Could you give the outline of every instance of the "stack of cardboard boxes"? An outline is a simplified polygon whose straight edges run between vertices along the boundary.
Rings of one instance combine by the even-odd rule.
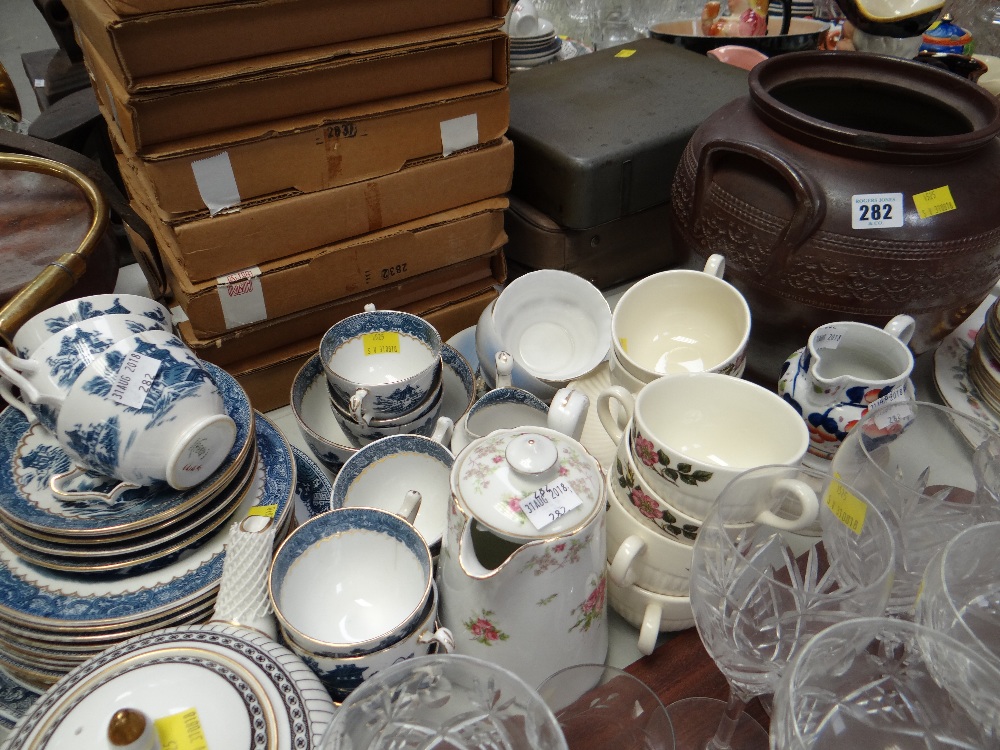
[[[447,336],[473,323],[505,278],[503,215],[513,167],[513,147],[505,137],[509,119],[507,36],[501,31],[507,0],[133,0],[67,0],[133,206],[153,228],[173,297],[186,316],[180,332],[197,354],[234,372],[263,410],[287,402],[290,378],[334,322],[371,304],[423,314]]]

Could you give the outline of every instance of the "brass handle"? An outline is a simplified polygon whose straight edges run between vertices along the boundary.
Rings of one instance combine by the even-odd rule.
[[[104,235],[109,221],[110,211],[104,196],[88,177],[76,169],[52,160],[24,154],[0,153],[0,169],[27,171],[55,176],[73,183],[82,190],[90,205],[93,213],[87,233],[76,250],[64,254],[49,263],[32,281],[27,284],[0,309],[0,338],[9,348],[13,337],[25,322],[40,311],[53,305],[77,283],[86,271],[88,259]]]

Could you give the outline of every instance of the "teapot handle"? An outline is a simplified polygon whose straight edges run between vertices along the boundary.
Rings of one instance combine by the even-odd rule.
[[[777,272],[786,266],[791,256],[816,230],[825,217],[826,207],[823,194],[815,180],[778,154],[766,150],[753,144],[719,138],[711,141],[703,148],[700,155],[694,192],[693,211],[693,224],[702,214],[714,174],[715,164],[720,155],[726,152],[734,152],[762,162],[777,172],[791,187],[796,200],[796,207],[786,229],[779,239],[768,264],[760,275],[766,276]]]

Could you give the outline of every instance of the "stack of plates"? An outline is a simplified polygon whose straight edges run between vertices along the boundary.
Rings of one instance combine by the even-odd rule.
[[[36,686],[47,686],[78,665],[112,645],[159,628],[205,622],[213,611],[230,523],[251,513],[274,515],[279,541],[291,526],[295,471],[291,449],[275,426],[253,411],[237,381],[219,368],[206,364],[237,426],[237,440],[225,462],[204,484],[183,492],[161,486],[132,490],[111,505],[98,499],[66,502],[49,491],[49,478],[69,467],[69,460],[52,438],[12,408],[0,413],[0,664],[17,678]]]
[[[510,59],[511,67],[532,67],[554,60],[562,46],[562,41],[556,36],[553,25],[549,20],[539,19],[538,31],[533,35],[524,37],[510,37]]]
[[[968,375],[971,382],[979,392],[985,405],[995,414],[1000,415],[1000,312],[997,300],[987,310],[984,322],[977,335],[968,363]]]

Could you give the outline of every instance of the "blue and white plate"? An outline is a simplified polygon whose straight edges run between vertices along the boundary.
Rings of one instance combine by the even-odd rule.
[[[4,669],[0,668],[0,727],[9,730],[31,707],[39,697],[40,691],[16,678]]]
[[[223,525],[201,544],[164,567],[123,578],[111,578],[63,573],[34,566],[21,560],[5,544],[0,544],[0,619],[49,631],[73,630],[84,636],[93,629],[138,622],[182,608],[217,590],[222,570],[225,543],[229,534],[228,525]],[[253,511],[273,514],[279,535],[290,521],[295,478],[295,469],[290,446],[272,422],[256,413],[256,432],[263,488],[260,492],[250,491],[233,516],[238,519]]]
[[[178,706],[196,709],[207,744],[216,749],[266,750],[318,747],[335,710],[331,699],[311,670],[289,650],[255,631],[218,622],[204,625],[156,631],[113,647],[71,671],[38,699],[13,728],[5,746],[6,750],[41,750],[48,747],[95,747],[105,745],[108,719],[117,709],[131,707],[158,718],[176,713]]]
[[[302,522],[320,513],[330,510],[330,499],[332,484],[327,474],[313,460],[297,447],[292,446],[292,453],[294,458],[296,470],[295,505],[295,516],[297,521]]]
[[[203,363],[222,395],[228,413],[238,426],[234,447],[218,470],[204,482],[188,490],[179,491],[163,484],[126,491],[113,503],[96,500],[67,500],[55,495],[48,486],[52,475],[71,469],[71,461],[51,434],[39,425],[28,425],[26,418],[15,409],[7,409],[0,413],[0,518],[25,530],[34,530],[51,538],[78,536],[109,537],[128,534],[190,511],[194,507],[208,502],[231,482],[251,447],[253,431],[253,413],[246,394],[233,377],[215,365]]]

